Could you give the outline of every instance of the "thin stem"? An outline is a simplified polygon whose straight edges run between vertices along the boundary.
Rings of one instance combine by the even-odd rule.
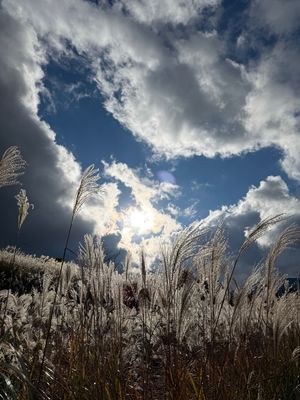
[[[14,250],[12,260],[10,264],[10,276],[9,283],[7,291],[7,295],[5,300],[5,304],[2,322],[2,330],[4,327],[7,310],[9,297],[11,289],[12,283],[12,276],[13,272],[12,269],[13,269],[15,265],[16,253],[18,247],[20,234],[20,229],[17,230],[16,244],[14,248]]]
[[[48,325],[45,344],[43,352],[42,360],[39,372],[38,383],[38,387],[40,384],[41,378],[45,361],[46,353],[50,337],[50,333],[52,325],[53,316],[55,307],[56,307],[57,297],[59,287],[61,279],[63,267],[64,264],[69,241],[74,220],[75,215],[74,211],[73,211],[66,240],[62,259],[61,263],[58,277],[55,288],[55,293],[54,298],[50,312]]]

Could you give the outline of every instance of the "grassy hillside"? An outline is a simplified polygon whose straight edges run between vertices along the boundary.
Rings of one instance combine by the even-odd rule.
[[[19,251],[14,254],[14,248],[8,248],[0,251],[0,291],[10,288],[13,293],[20,295],[32,292],[33,289],[42,290],[44,275],[50,275],[53,282],[58,277],[60,262],[52,258],[46,257],[48,256],[37,257],[25,254]],[[66,269],[70,269],[72,271],[72,275],[79,275],[79,267],[73,263],[66,263]]]
[[[79,266],[64,262],[74,219],[89,196],[98,191],[98,171],[91,165],[84,172],[76,195],[62,261],[58,262],[47,257],[37,258],[19,253],[13,249],[0,251],[0,399],[109,400],[194,400],[296,400],[300,398],[300,293],[285,291],[278,297],[278,291],[284,283],[284,278],[277,275],[275,267],[276,257],[300,238],[299,228],[292,226],[284,229],[263,263],[255,269],[241,287],[234,280],[235,269],[244,253],[270,226],[282,220],[282,216],[275,216],[262,221],[250,231],[236,256],[228,255],[227,242],[220,227],[216,228],[213,237],[199,224],[193,224],[181,232],[158,256],[160,261],[157,269],[149,274],[146,257],[142,254],[138,272],[127,259],[122,273],[117,271],[113,263],[106,264],[100,239],[86,235],[79,252]],[[0,187],[15,184],[25,163],[16,146],[5,151],[0,163]],[[28,201],[25,189],[15,197],[19,208],[18,235],[32,205]]]
[[[214,237],[201,242],[202,231],[200,226],[184,230],[172,246],[162,252],[160,267],[155,273],[147,273],[146,260],[142,257],[139,274],[134,274],[129,261],[122,274],[116,271],[113,264],[106,265],[100,242],[87,235],[80,253],[80,268],[74,264],[65,264],[57,293],[49,342],[43,367],[41,367],[51,310],[54,303],[55,287],[60,264],[53,259],[37,258],[7,251],[0,252],[1,280],[1,302],[0,315],[1,333],[0,368],[0,391],[2,399],[217,399],[279,399],[299,399],[300,325],[300,293],[287,293],[278,298],[276,294],[284,279],[276,274],[274,268],[276,244],[264,264],[254,271],[242,287],[228,284],[235,260],[227,255],[226,242],[218,228]],[[256,291],[250,295],[255,285]]]

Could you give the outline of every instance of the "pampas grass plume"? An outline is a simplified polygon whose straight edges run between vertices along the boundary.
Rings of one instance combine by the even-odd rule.
[[[23,170],[27,164],[25,160],[23,159],[20,151],[17,146],[10,146],[4,153],[0,162],[0,187],[9,186],[14,185],[19,183],[17,179],[19,176],[23,174]]]
[[[25,189],[21,189],[19,193],[15,196],[19,210],[18,219],[18,230],[20,230],[28,214],[28,211],[31,206],[32,210],[34,207],[34,205],[29,203],[28,200]]]

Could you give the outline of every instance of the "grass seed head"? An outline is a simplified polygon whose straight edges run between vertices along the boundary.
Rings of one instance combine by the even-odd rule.
[[[17,146],[10,146],[4,153],[0,162],[0,187],[9,186],[13,185],[18,184],[18,177],[23,174],[24,169],[27,164],[23,158],[20,151]]]
[[[34,207],[34,205],[29,203],[28,200],[25,189],[21,189],[19,193],[15,196],[19,210],[18,219],[18,230],[20,230],[28,214],[28,211],[31,206],[32,210]]]
[[[88,199],[91,195],[99,194],[99,188],[98,181],[100,177],[98,173],[99,169],[95,168],[93,164],[92,164],[84,171],[81,179],[79,187],[77,191],[76,199],[73,210],[73,215],[77,215],[83,205]]]

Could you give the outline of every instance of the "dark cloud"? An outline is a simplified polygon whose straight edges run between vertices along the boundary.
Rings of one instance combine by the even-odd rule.
[[[48,126],[37,118],[35,111],[38,90],[35,86],[39,77],[42,73],[35,47],[37,43],[35,35],[30,29],[26,29],[18,22],[1,9],[0,20],[0,45],[1,49],[0,70],[0,152],[3,153],[10,145],[17,145],[20,149],[24,158],[28,163],[25,174],[20,178],[26,191],[30,202],[34,204],[34,210],[30,211],[22,229],[19,244],[23,250],[34,253],[42,253],[57,256],[61,256],[70,219],[70,205],[78,180],[78,176],[71,177],[67,172],[73,168],[80,174],[80,169],[72,157],[66,150],[55,143],[54,134]],[[0,237],[0,247],[16,244],[16,225],[18,211],[14,195],[21,189],[17,186],[12,188],[1,188]],[[93,230],[93,223],[85,221],[79,216],[75,221],[71,239],[70,247],[76,251],[78,242],[84,234]]]
[[[107,235],[102,238],[103,247],[105,254],[105,261],[107,262],[111,261],[114,262],[117,268],[120,272],[122,272],[125,261],[125,259],[127,254],[127,250],[121,247],[120,248],[121,234],[119,233],[114,233],[116,234],[111,234]]]

